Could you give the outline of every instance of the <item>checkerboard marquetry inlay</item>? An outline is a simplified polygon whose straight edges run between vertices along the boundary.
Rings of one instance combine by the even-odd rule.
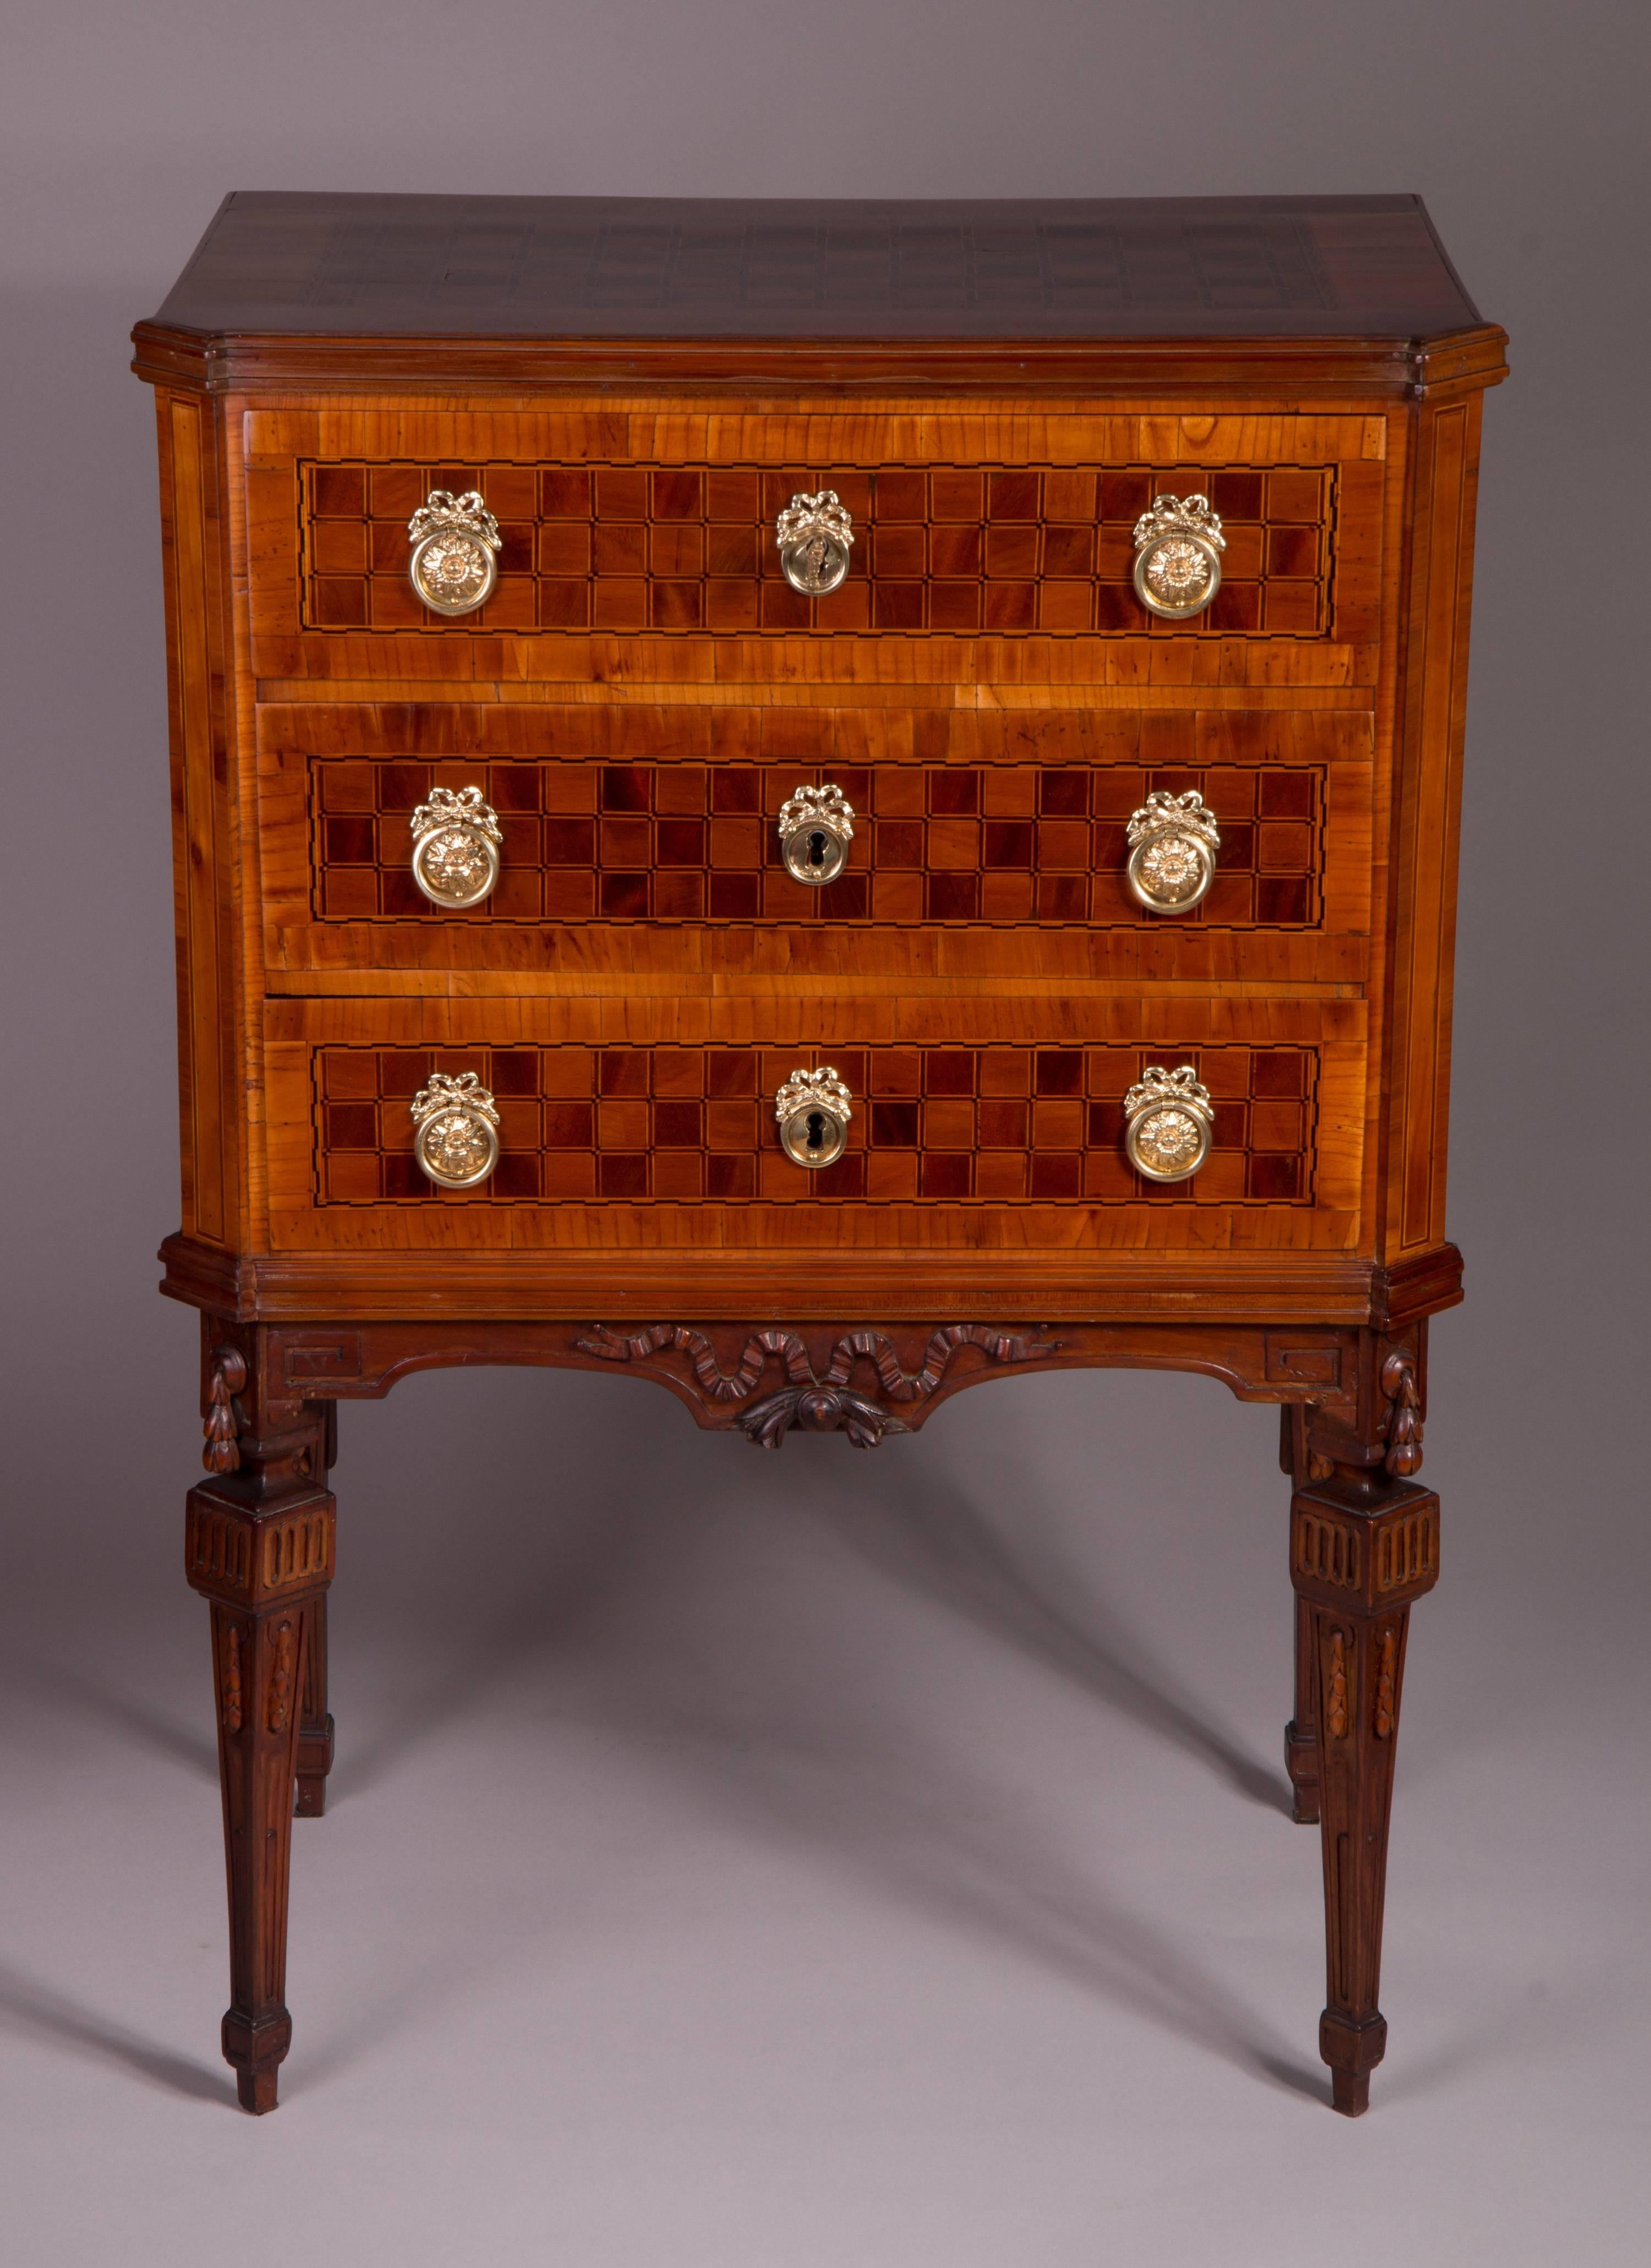
[[[483,1204],[932,1203],[1311,1204],[1318,1061],[1315,1048],[1011,1046],[854,1049],[556,1047],[404,1049],[322,1046],[313,1055],[316,1198],[321,1206],[455,1202]],[[1186,1184],[1155,1185],[1137,1175],[1124,1156],[1122,1098],[1149,1062],[1192,1063],[1216,1101],[1214,1145],[1204,1168]],[[499,1108],[501,1158],[489,1182],[460,1194],[435,1190],[414,1163],[410,1099],[433,1071],[475,1071]],[[834,1167],[804,1173],[778,1149],[771,1098],[791,1071],[824,1052],[856,1096],[848,1151]]]
[[[308,630],[453,633],[455,623],[423,608],[408,580],[408,519],[432,489],[479,490],[500,526],[499,581],[492,598],[462,626],[473,630],[748,636],[887,634],[1317,637],[1329,632],[1337,478],[1335,467],[886,465],[874,468],[591,463],[546,467],[494,461],[463,465],[307,461],[300,467],[300,628]],[[1153,494],[1210,495],[1227,534],[1221,588],[1206,613],[1168,623],[1147,613],[1132,591],[1133,526]],[[795,493],[833,488],[853,515],[856,536],[850,577],[829,598],[808,600],[784,581],[773,534],[775,516]]]
[[[1324,777],[1323,767],[945,766],[364,761],[312,762],[313,913],[325,921],[845,923],[902,925],[969,923],[1139,927],[1153,921],[1127,891],[1125,821],[1153,789],[1198,789],[1218,814],[1222,839],[1217,878],[1204,902],[1179,920],[1194,927],[1302,928],[1320,920]],[[499,814],[505,838],[501,879],[488,901],[461,914],[431,906],[411,879],[409,816],[435,784],[477,786]],[[775,818],[800,783],[829,777],[844,790],[857,814],[848,872],[819,889],[796,883],[781,864]]]

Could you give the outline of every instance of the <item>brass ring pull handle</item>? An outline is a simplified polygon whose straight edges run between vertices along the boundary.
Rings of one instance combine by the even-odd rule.
[[[408,524],[412,547],[409,571],[413,588],[422,601],[437,613],[453,617],[473,612],[483,604],[495,587],[500,538],[497,521],[475,490],[457,497],[440,490],[432,491]]]
[[[1125,879],[1139,904],[1156,914],[1176,915],[1190,911],[1202,901],[1214,877],[1220,838],[1216,818],[1195,790],[1178,796],[1157,790],[1131,814],[1127,826],[1128,858]]]
[[[851,1094],[832,1067],[827,1066],[812,1071],[797,1070],[778,1092],[774,1106],[783,1148],[794,1163],[813,1171],[830,1165],[840,1157],[845,1145],[847,1124],[851,1115]]]
[[[1157,497],[1135,526],[1134,589],[1144,606],[1161,618],[1182,620],[1201,612],[1214,598],[1221,580],[1220,554],[1226,546],[1221,523],[1205,496],[1195,494],[1183,500],[1165,493]]]
[[[853,534],[851,513],[840,503],[836,492],[826,489],[814,495],[798,493],[778,515],[776,529],[783,574],[792,588],[807,598],[820,598],[838,588],[847,575]]]
[[[784,863],[793,880],[818,887],[836,880],[844,869],[854,833],[852,808],[839,788],[829,784],[818,786],[800,785],[781,807],[778,825]]]
[[[1146,1178],[1161,1183],[1187,1180],[1198,1170],[1209,1152],[1213,1128],[1213,1104],[1208,1091],[1198,1080],[1193,1066],[1186,1064],[1171,1072],[1157,1065],[1146,1067],[1140,1081],[1124,1097],[1126,1152],[1133,1166]]]
[[[493,1098],[472,1071],[455,1075],[433,1072],[427,1086],[414,1097],[410,1106],[416,1125],[415,1154],[421,1169],[433,1182],[445,1188],[466,1189],[483,1182],[492,1173],[499,1154],[498,1118]]]
[[[502,837],[497,814],[475,785],[458,792],[438,786],[411,816],[410,826],[414,839],[411,865],[415,883],[428,901],[444,909],[462,909],[480,902],[489,895],[498,880]]]

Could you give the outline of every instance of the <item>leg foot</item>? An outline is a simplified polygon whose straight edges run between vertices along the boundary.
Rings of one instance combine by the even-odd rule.
[[[222,2042],[225,2058],[236,2070],[238,2099],[243,2110],[259,2116],[277,2108],[278,2067],[289,2050],[291,2033],[291,2020],[284,2008],[252,2023],[232,2007],[223,2020]]]
[[[1320,2020],[1320,2053],[1331,2073],[1333,2108],[1345,2117],[1360,2116],[1368,2109],[1370,2073],[1385,2054],[1387,2026],[1381,2015],[1355,2023],[1329,2007]]]
[[[1349,2117],[1359,2117],[1367,2110],[1369,2102],[1369,2074],[1356,2074],[1332,2067],[1332,2105],[1337,2111]]]

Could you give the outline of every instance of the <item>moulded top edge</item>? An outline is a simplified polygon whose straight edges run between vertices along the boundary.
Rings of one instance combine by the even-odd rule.
[[[345,390],[441,393],[631,388],[815,394],[918,391],[1013,397],[1028,393],[1404,397],[1448,384],[1488,387],[1506,375],[1506,334],[1493,324],[1431,334],[1389,333],[1330,339],[1286,335],[1086,338],[1027,337],[992,344],[967,337],[881,338],[536,337],[482,334],[365,335],[196,329],[155,320],[136,326],[134,370],[145,379],[211,393]]]

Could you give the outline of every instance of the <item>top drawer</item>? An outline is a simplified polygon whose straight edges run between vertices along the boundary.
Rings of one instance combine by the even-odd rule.
[[[264,678],[440,681],[726,680],[983,681],[1231,681],[1317,686],[1368,681],[1378,621],[1384,425],[1381,417],[1212,416],[758,412],[656,405],[510,414],[357,408],[248,413],[247,482],[254,670]],[[432,490],[478,491],[498,526],[498,584],[481,608],[455,619],[427,608],[409,582],[409,518]],[[1221,585],[1206,608],[1176,621],[1150,613],[1132,585],[1137,519],[1157,494],[1208,497],[1222,525]],[[847,577],[827,596],[800,594],[783,574],[774,521],[794,496],[833,490],[852,520]]]

